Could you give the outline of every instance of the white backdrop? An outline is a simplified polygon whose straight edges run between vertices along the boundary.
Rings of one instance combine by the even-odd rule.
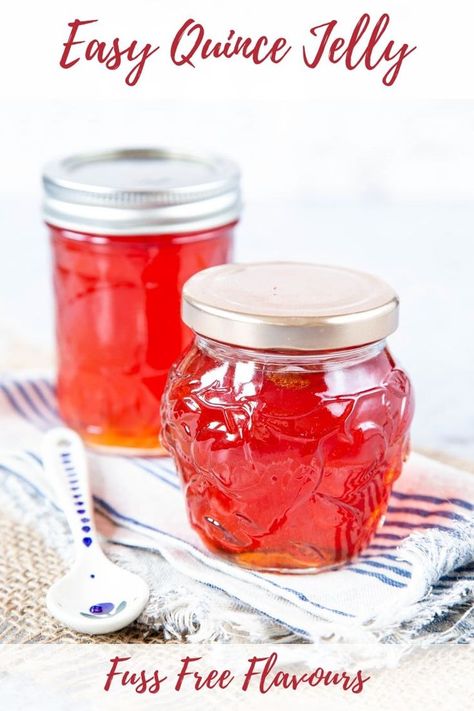
[[[474,101],[441,99],[448,96],[468,96],[472,89],[463,40],[448,64],[436,64],[441,36],[449,43],[460,40],[467,28],[441,33],[442,12],[432,7],[432,22],[420,22],[424,1],[408,15],[409,2],[390,3],[396,35],[419,44],[417,59],[401,71],[399,89],[379,91],[372,77],[330,67],[316,79],[291,63],[282,71],[236,65],[206,65],[192,75],[167,69],[165,61],[146,68],[143,83],[131,90],[119,75],[88,64],[66,72],[57,67],[60,45],[67,38],[66,23],[74,18],[99,17],[111,38],[115,34],[152,40],[155,32],[165,37],[187,17],[200,15],[216,31],[233,23],[244,29],[297,35],[298,28],[310,26],[317,9],[317,22],[346,16],[355,19],[363,10],[387,10],[381,0],[363,2],[302,2],[291,7],[262,0],[258,10],[247,1],[217,5],[206,0],[175,3],[156,0],[137,0],[133,3],[101,3],[51,1],[29,8],[29,22],[21,20],[22,5],[12,9],[3,46],[15,59],[2,80],[0,202],[2,257],[0,264],[0,366],[43,365],[53,362],[52,304],[47,243],[40,215],[40,166],[52,157],[84,149],[125,145],[174,145],[225,153],[241,163],[246,206],[236,245],[238,259],[290,258],[343,264],[379,273],[396,287],[402,298],[401,327],[391,343],[412,375],[418,396],[414,443],[474,458],[474,337],[473,333],[474,183]],[[30,51],[13,55],[13,42],[22,33]],[[459,0],[454,0],[449,11],[456,12]]]

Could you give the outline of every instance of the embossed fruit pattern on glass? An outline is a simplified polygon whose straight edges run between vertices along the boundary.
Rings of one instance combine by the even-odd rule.
[[[226,346],[199,336],[171,371],[163,403],[163,442],[174,457],[184,486],[190,522],[210,549],[231,557],[239,564],[257,569],[295,572],[334,566],[355,558],[370,542],[385,514],[393,482],[397,479],[409,449],[409,428],[413,413],[413,395],[408,377],[395,363],[384,342],[340,351],[305,354],[267,353]]]

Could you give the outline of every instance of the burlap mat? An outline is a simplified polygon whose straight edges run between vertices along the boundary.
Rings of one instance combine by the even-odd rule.
[[[66,572],[63,563],[56,552],[46,546],[42,538],[32,529],[3,514],[0,518],[0,642],[47,642],[62,643],[68,642],[153,643],[160,643],[164,641],[160,635],[134,624],[117,633],[106,635],[88,635],[74,632],[64,627],[49,614],[45,606],[45,596],[50,586]]]
[[[62,643],[70,642],[113,643],[165,643],[161,635],[146,628],[133,624],[120,632],[108,635],[87,635],[74,632],[63,627],[47,612],[45,605],[45,598],[48,588],[65,573],[64,565],[59,557],[34,530],[13,519],[9,514],[3,512],[0,516],[0,642],[47,642]],[[423,451],[423,453],[436,458],[446,463],[474,472],[474,465],[437,453]]]

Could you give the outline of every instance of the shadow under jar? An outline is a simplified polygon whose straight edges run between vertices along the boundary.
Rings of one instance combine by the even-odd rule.
[[[46,195],[44,214],[51,236],[55,293],[58,366],[57,390],[60,412],[66,423],[77,431],[90,446],[130,454],[160,454],[160,402],[170,365],[190,342],[192,334],[180,319],[181,290],[185,281],[199,270],[228,262],[232,255],[233,232],[240,212],[239,175],[236,165],[224,159],[152,149],[132,149],[73,156],[47,166],[43,175]]]
[[[190,521],[210,550],[224,554],[243,566],[275,572],[309,572],[342,564],[354,558],[369,545],[383,520],[394,480],[399,476],[409,449],[409,432],[414,402],[409,379],[388,350],[385,338],[397,328],[399,299],[389,286],[369,274],[333,267],[292,263],[264,263],[226,266],[205,270],[188,281],[183,290],[183,317],[197,337],[170,372],[162,406],[163,442],[174,458],[184,485]]]

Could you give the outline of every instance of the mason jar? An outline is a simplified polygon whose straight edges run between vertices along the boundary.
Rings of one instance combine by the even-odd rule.
[[[43,178],[45,191],[44,216],[51,237],[55,294],[58,368],[57,389],[60,412],[65,422],[79,433],[88,444],[97,448],[125,453],[160,454],[160,402],[169,367],[191,340],[191,333],[180,319],[181,288],[186,280],[201,269],[228,262],[231,256],[234,231],[240,212],[239,171],[233,163],[222,158],[156,149],[129,149],[71,156],[46,166]]]
[[[214,267],[195,275],[184,285],[182,314],[185,323],[195,332],[194,341],[171,370],[162,405],[163,442],[173,456],[183,484],[190,521],[208,548],[246,567],[277,572],[310,572],[339,565],[357,557],[369,544],[384,518],[393,484],[400,474],[409,450],[409,432],[414,402],[410,381],[389,350],[385,339],[398,327],[398,298],[391,287],[372,275],[344,268],[298,263],[260,263]]]

